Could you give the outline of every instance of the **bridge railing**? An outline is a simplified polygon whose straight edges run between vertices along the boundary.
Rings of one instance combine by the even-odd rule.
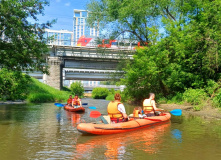
[[[123,91],[126,87],[125,85],[115,86],[117,85],[108,85],[94,84],[83,84],[83,86],[86,90],[87,87],[89,89],[90,87],[90,90],[93,90],[93,88],[97,88],[98,87],[112,89]]]
[[[80,44],[78,44],[78,41],[67,40],[57,39],[55,40],[51,40],[47,42],[48,45],[65,46],[79,47],[90,48],[104,48],[100,46],[103,44],[98,44],[100,43],[94,41],[87,43],[88,44],[84,46]],[[109,47],[108,48],[106,47],[108,49],[110,46],[110,49],[121,50],[135,50],[135,47],[138,46],[137,43],[129,42],[130,43],[126,42],[115,42],[113,46],[113,44],[109,44]],[[104,43],[103,46],[105,45]]]
[[[58,56],[73,57],[77,57],[94,58],[103,58],[114,59],[118,59],[127,58],[132,59],[132,58],[136,51],[132,50],[112,49],[110,48],[103,48],[85,47],[79,47],[61,46],[54,45],[50,47],[52,48],[51,56]]]

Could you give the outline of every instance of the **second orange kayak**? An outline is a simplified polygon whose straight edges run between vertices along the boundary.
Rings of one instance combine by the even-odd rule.
[[[83,107],[77,107],[75,108],[68,105],[65,105],[64,108],[65,110],[73,112],[85,112],[85,108]]]

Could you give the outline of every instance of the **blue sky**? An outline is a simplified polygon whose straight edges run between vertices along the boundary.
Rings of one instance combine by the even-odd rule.
[[[45,7],[44,13],[46,14],[43,16],[38,16],[39,19],[38,23],[44,23],[49,20],[49,21],[53,19],[57,19],[57,23],[53,25],[53,27],[49,29],[59,30],[63,29],[71,31],[73,30],[73,9],[82,9],[82,10],[86,9],[86,4],[91,1],[89,0],[50,0],[50,5]]]

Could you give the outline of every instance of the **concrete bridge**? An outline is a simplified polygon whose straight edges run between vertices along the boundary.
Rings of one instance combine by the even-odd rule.
[[[133,59],[132,57],[135,52],[134,50],[126,50],[114,49],[104,48],[84,47],[62,46],[54,45],[49,46],[50,50],[49,56],[47,58],[47,62],[50,67],[49,70],[50,75],[44,75],[39,72],[29,73],[29,75],[39,79],[43,79],[43,82],[55,88],[60,90],[62,88],[64,80],[77,80],[100,81],[104,81],[110,79],[109,74],[115,72],[116,67],[120,60],[125,59]]]

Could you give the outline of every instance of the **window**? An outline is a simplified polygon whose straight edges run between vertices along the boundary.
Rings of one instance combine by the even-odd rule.
[[[132,43],[133,48],[135,46],[137,46],[137,43]]]
[[[87,12],[85,11],[82,12],[82,17],[87,17]]]
[[[75,12],[75,17],[80,17],[80,12]]]
[[[113,42],[110,44],[114,45],[117,45],[117,42]]]
[[[119,42],[120,47],[121,46],[124,46],[124,43],[123,42]]]
[[[105,44],[109,44],[109,40],[105,40],[104,43]]]

